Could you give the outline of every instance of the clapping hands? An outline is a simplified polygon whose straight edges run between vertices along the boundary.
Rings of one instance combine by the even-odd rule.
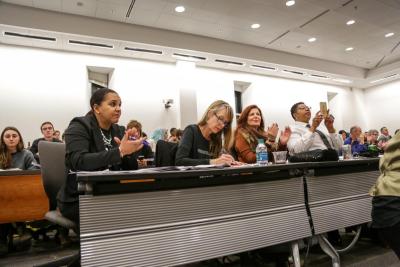
[[[115,141],[119,146],[121,157],[131,154],[139,150],[143,147],[143,138],[141,138],[134,140],[130,140],[131,138],[134,134],[131,129],[127,129],[121,141],[119,138],[115,137],[114,139]]]

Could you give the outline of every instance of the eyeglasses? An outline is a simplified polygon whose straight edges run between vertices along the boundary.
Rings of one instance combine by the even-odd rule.
[[[308,110],[306,109],[311,110],[311,107],[307,106],[301,106],[297,107],[297,109],[302,110]]]
[[[51,130],[54,128],[50,126],[48,127],[44,127],[43,126],[42,131]]]
[[[226,121],[225,121],[223,116],[218,116],[216,112],[214,110],[214,115],[216,116],[218,123],[219,123],[225,127],[226,126],[230,123]]]

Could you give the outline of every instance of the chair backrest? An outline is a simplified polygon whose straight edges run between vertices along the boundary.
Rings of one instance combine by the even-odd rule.
[[[168,142],[163,140],[159,140],[156,145],[155,162],[156,167],[170,166],[174,166],[175,164],[175,158],[178,146],[178,144],[176,143]]]
[[[50,201],[50,209],[53,210],[57,207],[57,194],[66,179],[65,152],[65,143],[41,141],[38,146],[39,154],[41,161],[41,169],[43,184],[47,195]]]

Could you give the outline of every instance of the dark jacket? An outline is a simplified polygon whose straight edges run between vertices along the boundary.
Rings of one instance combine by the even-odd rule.
[[[114,137],[122,139],[124,132],[124,127],[114,124],[111,126],[110,131],[112,139],[112,148],[108,150],[105,148],[100,128],[94,115],[90,114],[83,117],[75,117],[70,123],[65,133],[66,149],[65,164],[68,171],[96,171],[108,169],[113,170],[129,170],[138,169],[137,160],[129,155],[121,159],[118,145],[114,142]],[[58,200],[62,202],[71,202],[78,201],[77,183],[74,175],[68,175],[66,182],[59,192],[58,196]]]

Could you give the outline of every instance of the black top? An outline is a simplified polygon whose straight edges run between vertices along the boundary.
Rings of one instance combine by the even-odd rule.
[[[120,153],[118,146],[114,141],[114,137],[122,138],[124,134],[124,128],[116,124],[112,125],[109,131],[103,131],[103,134],[94,115],[89,114],[84,117],[77,117],[72,120],[65,132],[66,150],[66,165],[67,171],[95,171],[108,169],[113,170],[132,170],[138,168],[136,159],[130,155],[126,156],[121,160]],[[68,175],[67,180],[59,192],[58,199],[62,202],[73,202],[78,200],[77,183],[75,175]],[[103,140],[103,136],[110,140],[111,147],[108,147]]]
[[[133,157],[138,158],[139,156],[143,156],[146,159],[155,157],[154,156],[154,154],[149,145],[144,145],[141,149],[137,151],[132,154]]]
[[[374,196],[372,202],[373,207],[372,210],[372,228],[384,228],[393,226],[400,223],[400,197],[396,196]]]
[[[182,138],[178,146],[177,152],[176,154],[175,165],[180,166],[190,166],[199,165],[210,164],[211,156],[209,152],[209,142],[202,134],[198,125],[194,124],[195,125],[190,125],[185,128]]]

